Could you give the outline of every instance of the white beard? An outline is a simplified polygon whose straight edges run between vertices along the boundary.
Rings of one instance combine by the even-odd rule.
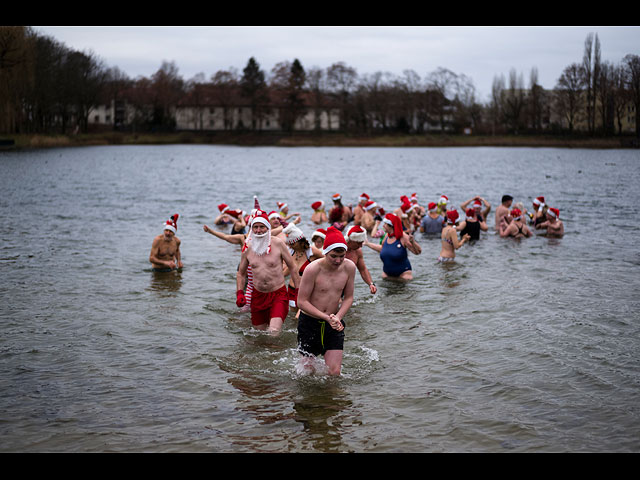
[[[261,235],[258,235],[252,232],[251,231],[250,238],[250,248],[259,256],[266,254],[269,250],[271,237],[270,229],[267,232]]]

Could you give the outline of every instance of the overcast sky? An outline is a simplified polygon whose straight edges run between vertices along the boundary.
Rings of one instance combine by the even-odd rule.
[[[216,71],[236,68],[240,73],[252,56],[268,74],[278,62],[299,60],[305,69],[313,67],[326,68],[337,62],[344,62],[362,75],[383,72],[402,75],[404,70],[414,70],[421,78],[441,67],[471,78],[476,88],[478,101],[487,101],[495,75],[504,75],[507,80],[511,69],[522,73],[527,87],[532,68],[537,68],[539,82],[544,88],[553,89],[565,66],[582,61],[585,40],[589,32],[597,33],[600,42],[602,60],[618,64],[626,54],[640,55],[640,27],[588,27],[428,27],[364,27],[329,26],[289,27],[230,27],[226,26],[178,27],[34,26],[35,31],[54,38],[70,48],[95,54],[110,67],[117,67],[133,78],[140,76],[149,77],[159,69],[163,61],[174,62],[182,78],[187,81],[202,72],[208,80]]]

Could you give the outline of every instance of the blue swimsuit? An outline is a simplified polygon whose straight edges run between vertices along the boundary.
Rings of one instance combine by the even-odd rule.
[[[398,277],[406,271],[411,270],[411,265],[408,258],[407,250],[401,243],[399,239],[390,244],[384,239],[380,257],[383,263],[383,270],[386,275],[393,277]]]

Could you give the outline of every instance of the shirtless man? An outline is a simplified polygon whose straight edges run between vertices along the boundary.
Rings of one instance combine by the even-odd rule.
[[[503,219],[504,218],[509,216],[509,210],[511,206],[513,201],[513,197],[509,195],[503,195],[501,203],[502,204],[497,207],[495,215],[495,228],[499,230]]]
[[[353,302],[354,282],[356,266],[351,260],[346,259],[347,246],[341,233],[335,227],[328,227],[324,245],[324,257],[309,264],[302,277],[298,295],[298,307],[302,310],[298,322],[298,349],[302,356],[302,366],[306,373],[314,373],[313,357],[323,354],[329,375],[340,375],[342,363],[345,325],[343,319]]]
[[[236,279],[237,287],[237,306],[242,307],[246,302],[243,290],[248,267],[251,266],[253,285],[251,304],[251,322],[254,327],[261,330],[267,330],[274,335],[279,334],[289,309],[289,300],[282,267],[284,262],[291,272],[295,270],[293,259],[286,245],[280,238],[271,236],[271,225],[266,213],[258,210],[251,221],[250,233],[242,252]],[[292,278],[295,288],[299,287],[300,279],[296,274]]]
[[[519,209],[515,208],[510,211],[510,216],[512,219],[508,224],[505,220],[500,224],[499,232],[501,237],[512,237],[517,238],[530,237],[533,235],[525,223],[522,212]]]
[[[348,233],[346,237],[347,242],[346,243],[347,247],[346,258],[352,261],[356,266],[362,279],[369,287],[371,294],[375,294],[377,292],[377,288],[372,279],[371,275],[366,266],[362,250],[362,246],[367,239],[367,233],[361,226],[355,226],[348,230]]]
[[[365,203],[364,208],[364,212],[360,220],[360,226],[370,234],[373,232],[376,222],[374,216],[375,210],[378,206],[376,202],[370,200]]]
[[[365,212],[365,207],[366,203],[370,201],[369,195],[365,193],[362,193],[359,198],[359,204],[354,208],[353,212],[354,216],[353,221],[354,225],[361,225],[362,219]]]
[[[563,223],[559,218],[559,210],[556,208],[549,207],[546,213],[546,221],[536,224],[535,227],[537,229],[547,229],[547,236],[554,237],[562,237],[564,234],[564,227]]]
[[[149,258],[155,272],[168,272],[183,267],[183,263],[181,259],[180,247],[181,241],[176,235],[178,214],[174,214],[169,221],[168,219],[164,226],[163,234],[156,236],[153,241]]]

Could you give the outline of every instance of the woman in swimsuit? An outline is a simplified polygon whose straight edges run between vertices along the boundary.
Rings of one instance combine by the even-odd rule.
[[[500,237],[511,237],[518,238],[531,237],[533,234],[526,225],[521,210],[515,208],[510,211],[511,222],[507,224],[506,222],[501,223],[500,230]]]
[[[438,258],[438,262],[452,262],[455,258],[455,250],[461,247],[464,243],[468,242],[470,238],[470,234],[464,234],[461,240],[458,240],[457,231],[455,225],[458,219],[459,215],[456,210],[451,210],[446,212],[447,220],[447,224],[443,229],[441,234],[442,246],[440,254]]]
[[[387,235],[380,244],[375,244],[367,241],[363,244],[380,253],[380,257],[383,263],[383,273],[381,277],[406,281],[413,280],[411,265],[409,261],[407,251],[417,255],[421,253],[421,247],[415,240],[412,234],[403,232],[401,219],[395,214],[387,214],[382,223],[385,231]]]
[[[479,240],[480,236],[480,231],[487,231],[488,227],[485,222],[477,217],[477,210],[474,208],[470,208],[466,210],[466,217],[465,221],[459,223],[456,229],[463,237],[465,234],[469,234],[471,240]]]

